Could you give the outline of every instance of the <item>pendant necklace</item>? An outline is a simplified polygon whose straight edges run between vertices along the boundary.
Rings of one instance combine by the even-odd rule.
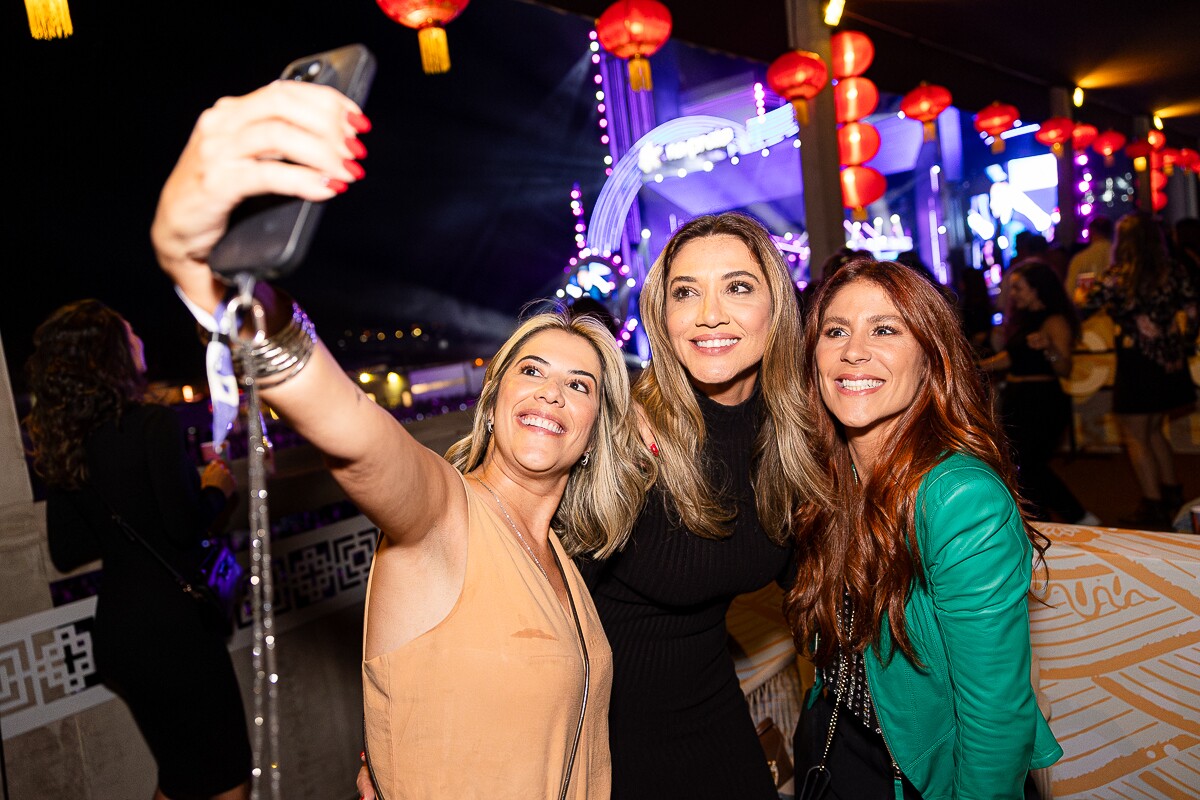
[[[511,529],[516,535],[526,551],[533,560],[538,569],[549,583],[550,580],[548,574],[536,554],[515,524],[497,493],[485,482],[478,476],[472,475],[473,478],[484,487],[493,498],[501,511]]]

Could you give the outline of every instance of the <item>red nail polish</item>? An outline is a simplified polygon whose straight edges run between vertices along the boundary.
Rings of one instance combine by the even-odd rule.
[[[372,125],[369,119],[363,114],[359,112],[348,112],[348,119],[352,127],[359,133],[364,133],[368,132],[372,129]]]
[[[325,178],[325,185],[339,194],[346,192],[349,188],[347,182],[334,178]]]
[[[348,159],[343,160],[343,165],[353,176],[355,180],[361,180],[365,175],[365,169],[356,161]]]
[[[363,143],[355,137],[347,137],[345,143],[355,159],[361,160],[367,156],[367,149]]]
[[[650,450],[655,457],[659,457],[659,449],[655,443],[651,443],[649,447]]]

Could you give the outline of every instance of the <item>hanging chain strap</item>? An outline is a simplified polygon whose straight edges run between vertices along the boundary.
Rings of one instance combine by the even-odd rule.
[[[820,763],[807,771],[801,790],[796,794],[796,800],[819,800],[829,788],[831,777],[826,764],[836,729],[840,706],[839,699],[845,696],[849,665],[840,630],[838,630],[838,653],[839,665],[837,687],[835,693],[831,718]],[[845,636],[847,640],[852,639],[854,627],[854,609],[850,608],[849,629]]]
[[[257,800],[268,797],[272,800],[280,800],[280,761],[278,699],[279,679],[275,647],[276,641],[273,601],[273,577],[265,463],[266,451],[260,400],[257,389],[254,358],[242,357],[243,383],[248,402],[247,415],[249,443],[248,455],[251,588],[253,629],[252,660],[254,675],[254,714],[253,759],[251,798]],[[264,309],[253,296],[255,278],[249,274],[238,274],[237,279],[237,296],[226,311],[237,320],[240,313],[249,313],[256,340],[266,336]],[[264,795],[263,774],[269,777],[269,794]],[[238,327],[235,323],[231,329],[237,336]],[[250,348],[242,347],[241,352],[246,353]]]

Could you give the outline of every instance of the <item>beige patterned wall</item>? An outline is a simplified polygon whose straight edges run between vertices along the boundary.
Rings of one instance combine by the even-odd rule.
[[[1066,755],[1052,770],[1055,799],[1200,798],[1200,641],[1200,538],[1185,534],[1157,533],[1046,524],[1038,526],[1054,541],[1048,555],[1051,578],[1044,596],[1049,606],[1032,605],[1031,633],[1041,663],[1041,688],[1051,702],[1051,725]]]

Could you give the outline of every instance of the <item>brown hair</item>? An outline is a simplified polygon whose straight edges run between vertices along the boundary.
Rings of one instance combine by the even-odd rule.
[[[127,407],[143,402],[145,379],[134,359],[124,317],[98,300],[85,299],[58,308],[34,331],[34,350],[25,367],[34,406],[23,421],[32,443],[31,453],[35,471],[50,485],[74,490],[86,482],[85,439],[104,422],[120,418]]]
[[[800,511],[796,534],[799,579],[785,597],[784,610],[799,649],[812,649],[815,664],[826,666],[837,652],[838,618],[847,590],[857,623],[847,645],[856,653],[879,643],[885,617],[897,646],[909,657],[918,660],[907,634],[904,609],[914,582],[923,580],[915,523],[917,492],[926,474],[950,453],[969,453],[995,470],[1019,504],[1015,475],[1005,439],[953,308],[928,280],[910,268],[894,262],[856,261],[842,268],[820,288],[805,327],[803,342],[807,360],[803,392],[810,403],[822,404],[814,354],[825,315],[836,294],[854,282],[869,282],[879,287],[891,300],[924,354],[924,375],[911,405],[897,420],[885,465],[875,467],[874,479],[860,484],[855,477],[844,429],[828,410],[819,416],[809,438],[815,457],[829,465],[833,488]],[[1025,531],[1040,559],[1049,542],[1025,520]]]

